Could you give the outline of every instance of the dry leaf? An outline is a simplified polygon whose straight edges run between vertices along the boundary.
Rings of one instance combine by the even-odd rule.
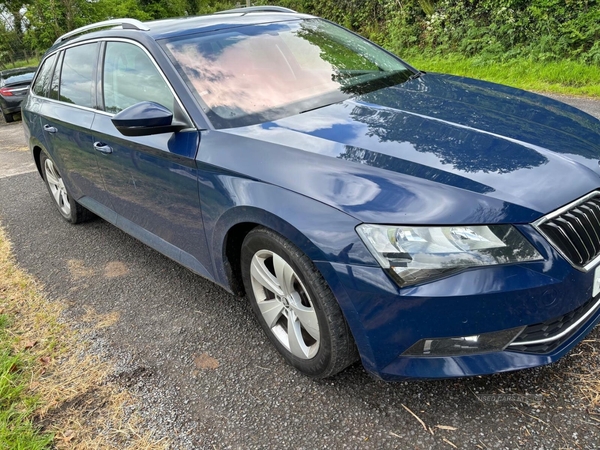
[[[37,341],[32,341],[30,340],[25,342],[24,349],[27,350],[32,348],[39,342]]]
[[[215,369],[219,367],[219,363],[218,360],[212,357],[206,353],[202,353],[204,354],[194,356],[194,363],[197,369]]]

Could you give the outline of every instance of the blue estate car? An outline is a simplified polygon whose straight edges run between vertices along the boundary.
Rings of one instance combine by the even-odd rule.
[[[456,377],[500,372],[548,364],[562,357],[592,329],[600,317],[600,121],[562,103],[520,90],[466,78],[420,72],[383,49],[331,22],[278,7],[253,7],[211,15],[143,23],[130,19],[113,20],[84,27],[62,36],[46,54],[23,107],[25,133],[39,171],[60,214],[70,223],[82,222],[93,213],[202,276],[239,295],[246,295],[264,331],[286,360],[304,374],[316,378],[332,376],[360,358],[367,371],[383,379]]]

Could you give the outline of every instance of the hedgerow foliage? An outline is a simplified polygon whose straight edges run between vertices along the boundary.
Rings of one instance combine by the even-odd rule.
[[[331,19],[365,35],[402,54],[411,53],[425,49],[437,53],[457,52],[465,56],[480,56],[487,60],[503,60],[525,56],[538,60],[576,59],[589,64],[600,65],[600,1],[594,0],[323,0],[283,0],[281,4],[301,11],[310,12]]]
[[[600,0],[269,0],[256,0],[254,4],[278,4],[299,11],[318,15],[342,24],[403,55],[410,55],[424,50],[438,54],[457,53],[470,57],[501,61],[524,56],[540,61],[558,60],[566,58],[600,66]],[[19,16],[14,24],[9,20],[0,21],[0,55],[5,41],[5,51],[13,51],[20,45],[23,49],[43,51],[59,36],[73,28],[96,21],[117,17],[132,17],[144,20],[176,16],[203,14],[234,7],[235,1],[219,0],[24,0],[0,0],[0,14]]]

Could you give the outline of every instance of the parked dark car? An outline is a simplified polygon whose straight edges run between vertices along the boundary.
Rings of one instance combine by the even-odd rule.
[[[14,114],[20,112],[21,108],[21,104],[28,92],[29,87],[38,67],[27,67],[23,68],[5,70],[0,72],[0,109],[6,122],[14,122]]]
[[[600,319],[600,121],[582,112],[553,100],[516,89],[461,77],[420,72],[389,52],[331,22],[277,7],[254,7],[212,15],[142,23],[131,19],[112,20],[79,29],[60,38],[45,56],[23,108],[25,133],[35,161],[62,218],[76,224],[94,213],[200,275],[239,295],[246,295],[266,334],[285,360],[310,377],[332,376],[360,358],[367,371],[383,379],[454,377],[508,371],[551,363],[569,352]]]

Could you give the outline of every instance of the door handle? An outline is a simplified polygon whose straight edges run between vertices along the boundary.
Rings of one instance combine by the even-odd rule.
[[[111,154],[113,150],[112,149],[111,147],[101,142],[94,142],[94,146],[95,150],[99,151],[99,152],[107,154]]]
[[[53,133],[51,134],[57,133],[58,129],[47,124],[46,123],[43,127],[44,131],[48,132],[49,133]]]

